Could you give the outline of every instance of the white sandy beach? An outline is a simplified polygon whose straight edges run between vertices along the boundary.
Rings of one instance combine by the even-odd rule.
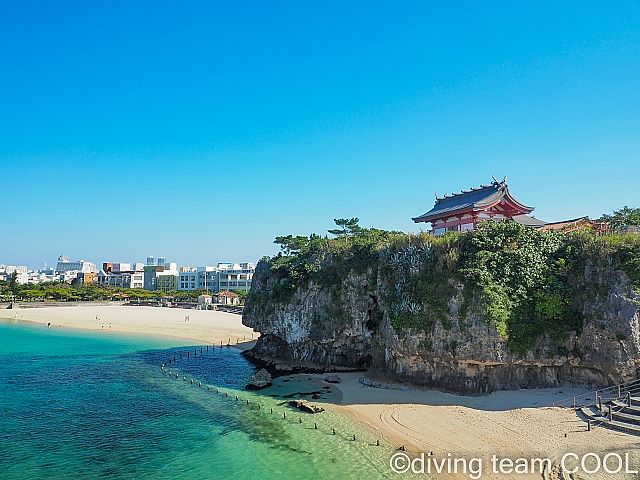
[[[337,406],[330,405],[383,435],[397,445],[405,445],[409,455],[433,452],[437,459],[450,454],[455,457],[485,457],[483,478],[500,479],[540,479],[541,475],[492,475],[489,468],[491,455],[512,458],[550,457],[555,462],[568,452],[580,455],[590,451],[604,455],[609,452],[630,453],[636,467],[640,467],[640,438],[598,427],[587,433],[585,424],[572,409],[541,407],[546,404],[586,392],[578,389],[554,389],[507,391],[480,397],[459,396],[426,390],[401,391],[368,387],[357,382],[363,373],[340,373],[343,382],[334,386],[341,392]],[[52,324],[52,328],[79,328],[96,330],[107,329],[110,323],[112,331],[173,336],[205,343],[229,343],[240,348],[251,348],[259,335],[241,324],[241,316],[222,312],[131,306],[78,306],[8,310],[0,310],[0,318],[11,319],[17,314],[18,320]],[[622,473],[613,475],[602,473],[598,475],[576,475],[566,478],[629,479],[639,477]],[[469,479],[469,475],[460,474],[441,478]],[[184,322],[185,315],[189,315],[190,321]]]
[[[242,324],[240,315],[214,311],[187,310],[172,308],[137,306],[75,306],[67,307],[33,308],[0,310],[0,318],[13,319],[17,315],[18,320],[37,322],[46,324],[50,322],[53,328],[77,328],[95,330],[101,330],[103,325],[105,330],[109,330],[109,323],[112,331],[171,336],[195,340],[201,343],[218,344],[222,341],[225,345],[230,342],[234,346],[244,349],[252,348],[259,335]],[[185,315],[189,315],[189,321],[185,322]]]

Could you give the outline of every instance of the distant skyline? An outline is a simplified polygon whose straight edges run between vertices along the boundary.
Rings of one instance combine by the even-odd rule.
[[[0,5],[0,177],[2,181],[0,263],[39,268],[65,254],[73,260],[143,262],[149,254],[190,266],[257,260],[277,252],[274,236],[324,234],[338,217],[359,217],[363,226],[416,232],[421,228],[410,220],[433,207],[436,191],[442,195],[507,177],[514,197],[532,207],[537,218],[552,222],[587,215],[593,218],[626,205],[640,208],[640,2],[447,3],[437,2],[239,2],[111,2],[104,5],[81,2],[23,2]]]

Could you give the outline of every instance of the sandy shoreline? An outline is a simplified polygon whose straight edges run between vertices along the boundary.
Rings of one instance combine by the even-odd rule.
[[[218,344],[222,342],[243,349],[250,349],[260,335],[241,323],[241,316],[224,312],[191,310],[169,308],[138,306],[75,306],[69,307],[34,308],[28,309],[0,309],[0,319],[14,319],[35,322],[43,324],[51,323],[52,327],[63,327],[93,330],[109,329],[109,323],[112,331],[130,333],[169,336],[193,340],[198,343]],[[185,315],[189,315],[189,321],[185,322]]]
[[[635,467],[640,467],[640,438],[595,426],[589,433],[585,424],[572,409],[544,407],[540,406],[587,392],[581,389],[545,389],[496,392],[488,396],[471,397],[448,394],[430,390],[397,391],[368,387],[358,382],[361,373],[340,374],[342,382],[335,386],[341,391],[340,404],[336,407],[356,419],[377,429],[397,445],[404,445],[412,458],[420,452],[431,453],[439,460],[449,454],[453,457],[484,457],[483,478],[506,479],[541,479],[541,474],[492,474],[489,469],[491,456],[495,454],[500,458],[549,458],[556,463],[567,453],[582,455],[588,452],[598,453],[619,452],[624,459],[624,453],[629,452]],[[579,474],[566,478],[629,479],[639,477],[622,473],[612,475],[601,470],[600,474],[589,475]],[[439,476],[438,478],[469,478],[468,474]]]
[[[548,389],[499,392],[480,397],[467,397],[426,390],[403,391],[368,387],[358,382],[363,373],[340,373],[341,383],[333,385],[339,391],[336,405],[326,405],[344,413],[368,428],[374,429],[396,445],[403,445],[412,459],[421,452],[432,453],[438,459],[446,457],[483,457],[483,479],[541,479],[541,474],[493,474],[490,469],[490,457],[495,454],[502,458],[548,458],[557,463],[565,453],[583,454],[592,451],[603,455],[608,452],[629,453],[633,460],[632,466],[640,470],[640,438],[598,427],[587,433],[586,425],[572,409],[542,407],[555,401],[586,393],[581,389]],[[223,312],[130,306],[78,306],[30,309],[0,310],[0,319],[13,319],[17,313],[18,321],[29,321],[63,327],[96,330],[107,329],[110,322],[112,331],[169,336],[190,339],[199,343],[228,344],[245,349],[253,346],[259,334],[242,325],[240,316]],[[630,479],[638,476],[621,473],[613,475],[602,472],[594,475],[577,474],[566,478]],[[438,478],[469,479],[469,474],[438,475]],[[184,322],[185,315],[189,315],[190,321]],[[320,381],[325,375],[316,375]]]

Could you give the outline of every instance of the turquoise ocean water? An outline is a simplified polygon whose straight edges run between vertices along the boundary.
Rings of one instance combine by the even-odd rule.
[[[326,411],[317,415],[302,414],[285,405],[289,398],[300,398],[299,393],[316,394],[328,401],[332,394],[319,394],[320,385],[300,383],[299,377],[259,393],[245,392],[243,387],[255,369],[233,348],[211,348],[203,353],[188,341],[172,338],[85,331],[0,320],[0,476],[3,480],[37,478],[197,479],[218,478],[259,479],[372,479],[398,477],[388,468],[393,447],[385,442],[376,447],[377,434],[354,424],[338,412]],[[162,372],[161,365],[175,356],[178,360],[166,366],[172,375]]]

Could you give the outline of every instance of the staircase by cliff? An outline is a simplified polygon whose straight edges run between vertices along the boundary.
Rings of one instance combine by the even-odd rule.
[[[599,426],[635,435],[640,435],[640,379],[607,388],[593,393],[556,402],[554,406],[563,406],[567,403],[572,403],[579,416],[588,422],[592,426]],[[593,397],[594,401],[590,402]]]

